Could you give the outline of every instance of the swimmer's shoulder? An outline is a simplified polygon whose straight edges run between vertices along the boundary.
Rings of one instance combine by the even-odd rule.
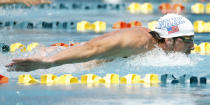
[[[145,27],[133,27],[133,29],[139,32],[143,33],[147,33],[151,32],[151,30]]]
[[[145,27],[134,27],[129,30],[133,32],[136,34],[133,34],[140,38],[147,38],[151,39],[152,37],[149,32],[151,32],[151,30]]]

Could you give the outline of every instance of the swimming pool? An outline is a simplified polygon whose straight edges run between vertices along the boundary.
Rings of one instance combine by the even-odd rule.
[[[90,105],[107,104],[105,105],[120,104],[126,105],[147,104],[151,105],[156,104],[162,104],[173,105],[177,104],[186,105],[206,105],[210,104],[209,100],[210,98],[210,86],[208,82],[206,85],[199,85],[195,86],[188,83],[184,84],[160,84],[157,86],[148,86],[143,84],[125,85],[124,84],[107,86],[102,85],[96,86],[89,86],[80,84],[51,86],[41,85],[40,84],[27,86],[21,85],[17,83],[18,76],[22,74],[30,74],[36,78],[40,78],[41,75],[51,73],[57,75],[69,74],[70,73],[77,77],[79,77],[84,74],[92,73],[103,77],[105,74],[112,73],[118,74],[122,76],[132,73],[138,74],[142,76],[152,73],[160,75],[167,74],[172,74],[177,78],[185,74],[200,77],[206,76],[210,80],[210,67],[209,63],[210,56],[208,55],[192,54],[188,56],[180,53],[172,53],[168,55],[159,49],[157,49],[142,55],[133,56],[126,59],[121,58],[92,69],[88,69],[80,67],[80,64],[70,64],[43,70],[38,70],[30,72],[7,72],[4,66],[10,62],[12,58],[30,55],[34,53],[23,53],[17,52],[13,54],[9,53],[0,54],[1,61],[0,68],[0,74],[7,76],[10,78],[9,84],[0,84],[0,103],[3,105],[43,105],[47,104],[60,105],[69,105],[67,104],[78,105],[83,104]],[[52,22],[61,21],[68,21],[77,22],[83,20],[85,20],[93,22],[97,20],[104,21],[107,23],[107,32],[112,31],[111,26],[114,23],[120,20],[125,21],[137,20],[142,22],[143,26],[147,26],[147,23],[151,21],[156,20],[163,15],[156,9],[160,2],[154,2],[154,14],[129,14],[125,9],[113,10],[95,10],[97,9],[89,10],[77,10],[50,8],[48,9],[35,7],[31,8],[20,8],[16,10],[5,8],[0,8],[0,18],[2,22],[9,21],[21,21],[37,23],[41,21],[54,21]],[[28,29],[23,26],[14,28],[8,27],[0,29],[0,42],[3,42],[9,45],[16,42],[20,42],[24,44],[29,44],[32,42],[38,42],[43,45],[48,46],[54,43],[61,42],[68,43],[69,41],[82,42],[101,35],[102,33],[89,32],[85,33],[76,32],[75,30],[55,29],[56,28],[48,29],[36,28],[32,29]],[[183,15],[187,17],[192,21],[200,20],[209,21],[210,16],[206,14],[196,15],[189,12],[190,5],[195,2],[191,2],[189,3],[184,3],[186,6],[186,11]],[[196,33],[195,39],[195,43],[210,42],[209,33],[199,34]],[[86,2],[81,0],[82,3],[90,5],[94,5],[103,1],[92,1]],[[57,6],[60,3],[71,3],[76,1],[56,1],[53,5]],[[129,5],[128,1],[125,5]]]

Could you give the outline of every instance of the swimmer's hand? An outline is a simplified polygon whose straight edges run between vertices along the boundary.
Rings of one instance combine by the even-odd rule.
[[[29,6],[41,4],[49,4],[52,2],[49,0],[14,0],[15,3],[23,3],[27,6],[29,7]]]
[[[32,71],[38,69],[46,69],[51,67],[51,63],[46,60],[46,58],[42,57],[32,57],[30,58],[24,58],[14,59],[12,60],[13,62],[5,66],[6,67],[8,68],[7,71],[23,71],[27,72]]]

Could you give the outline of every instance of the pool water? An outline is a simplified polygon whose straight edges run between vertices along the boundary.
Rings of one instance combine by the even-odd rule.
[[[206,105],[210,104],[210,87],[209,83],[210,75],[210,55],[191,54],[187,56],[181,53],[175,53],[165,54],[162,50],[157,48],[147,53],[129,57],[130,58],[120,58],[91,69],[81,67],[82,63],[74,64],[68,64],[48,69],[44,69],[28,72],[8,72],[4,66],[10,62],[14,58],[33,55],[35,51],[27,53],[16,52],[14,53],[0,53],[1,62],[0,65],[0,74],[1,74],[10,78],[9,84],[0,84],[0,105],[7,105],[70,105],[68,104],[77,105],[83,104],[86,105],[114,105],[118,104],[127,105],[138,105],[136,104],[154,105],[158,104],[163,105]],[[151,1],[154,5],[154,14],[130,14],[125,9],[119,10],[79,10],[48,8],[50,9],[42,9],[37,6],[27,9],[23,8],[13,9],[0,8],[0,21],[5,22],[5,21],[30,22],[37,23],[41,21],[55,22],[58,21],[67,21],[78,22],[84,20],[92,22],[99,20],[107,22],[107,32],[113,31],[111,28],[112,24],[118,21],[128,21],[137,20],[142,22],[146,28],[148,22],[156,20],[163,15],[157,10],[157,6],[163,1],[158,2],[155,0]],[[41,75],[50,73],[54,74],[58,76],[70,73],[77,77],[79,77],[84,74],[91,73],[101,76],[105,76],[105,74],[112,73],[118,74],[122,76],[133,73],[141,75],[143,78],[145,74],[155,73],[160,76],[164,74],[171,74],[178,78],[184,74],[192,76],[202,77],[204,76],[208,78],[207,84],[190,85],[189,83],[183,84],[171,84],[147,85],[143,84],[127,85],[119,84],[121,85],[111,85],[109,86],[101,84],[97,86],[83,85],[79,84],[67,85],[62,85],[48,86],[39,84],[27,86],[21,85],[17,83],[18,76],[22,74],[30,74],[35,78],[39,79]],[[0,42],[3,42],[9,45],[16,42],[20,42],[26,45],[34,42],[38,42],[44,46],[48,46],[51,44],[60,42],[69,43],[69,41],[79,42],[83,42],[101,35],[104,33],[89,32],[85,33],[76,32],[76,30],[56,29],[43,29],[39,28],[29,29],[19,26],[21,27],[14,28],[8,27],[0,29]],[[184,3],[186,6],[186,12],[182,14],[187,17],[192,21],[200,20],[209,21],[210,15],[205,14],[201,15],[190,14],[190,5],[196,2],[193,1],[189,3]],[[209,33],[200,34],[196,33],[194,43],[199,44],[202,42],[210,42],[210,38]],[[53,5],[61,3],[72,3],[77,1],[66,1],[54,1]],[[88,1],[88,4],[93,5],[104,2],[105,1]],[[125,4],[126,5],[130,4],[127,0]],[[87,3],[87,1],[81,1],[81,3]],[[57,51],[61,50],[59,47]]]

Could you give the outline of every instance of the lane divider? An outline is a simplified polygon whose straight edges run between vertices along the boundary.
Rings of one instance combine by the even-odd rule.
[[[0,22],[0,28],[4,28],[7,27],[5,28],[18,29],[56,29],[71,30],[75,30],[76,28],[76,22],[74,21],[62,21],[64,22],[58,21],[51,21],[53,22],[41,21],[36,23],[32,22],[23,21],[19,22],[15,21],[7,21],[3,22]]]
[[[81,76],[81,80],[80,80],[76,77],[75,77],[71,74],[65,74],[58,77],[57,76],[53,74],[49,74],[41,75],[40,80],[34,79],[31,75],[27,74],[24,74],[19,76],[18,83],[23,84],[31,84],[38,83],[50,85],[59,84],[72,84],[76,83],[87,84],[123,84],[133,84],[144,83],[155,84],[160,83],[160,81],[158,75],[154,74],[147,74],[146,73],[145,78],[141,79],[139,75],[135,74],[129,74],[125,76],[121,77],[117,74],[107,74],[103,77],[97,76],[99,75],[91,74],[86,74]]]
[[[70,10],[87,10],[85,11],[94,10],[118,10],[116,11],[123,10],[128,10],[128,12],[133,13],[141,13],[146,14],[153,13],[154,9],[153,9],[154,7],[152,3],[146,2],[142,4],[141,4],[137,2],[126,3],[118,3],[114,4],[100,3],[91,4],[83,3],[78,3],[74,2],[76,3],[59,3],[45,4],[41,4],[37,6],[28,7],[22,4],[8,4],[2,5],[2,9],[10,10],[13,9],[30,9],[34,8],[45,9],[51,9]],[[181,13],[185,11],[185,7],[183,4],[179,3],[172,4],[168,3],[162,3],[156,8],[161,11],[160,12],[164,14],[169,13]],[[192,5],[191,6],[191,13],[196,14],[202,14],[207,13],[205,14],[210,14],[210,3],[205,4],[203,3],[196,3]]]
[[[30,22],[22,22],[10,21],[0,22],[0,28],[5,28],[22,29],[39,29],[64,30],[69,30],[73,31],[76,30],[79,32],[97,32],[95,33],[102,32],[106,32],[107,27],[107,23],[103,21],[96,21],[92,23],[89,22],[84,20],[84,21],[77,22],[73,21],[65,22],[61,22],[57,21],[49,22],[44,21],[36,23]],[[202,20],[197,20],[193,22],[194,26],[194,32],[201,33],[209,33],[210,31],[210,22],[206,22]],[[116,23],[112,24],[112,29],[118,29],[129,28],[137,26],[142,26],[142,23],[139,21],[135,20],[127,23],[128,22],[122,21],[117,21]],[[153,31],[157,24],[157,21],[150,21],[152,22],[148,22],[147,27]]]
[[[34,78],[29,74],[24,74],[19,76],[18,83],[22,84],[27,85],[38,83],[46,85],[61,85],[80,84],[164,84],[162,85],[171,84],[183,84],[198,85],[206,84],[208,83],[207,78],[207,77],[199,77],[188,75],[185,74],[177,78],[174,75],[170,74],[164,74],[159,77],[159,75],[155,74],[146,74],[144,78],[141,78],[141,76],[137,74],[128,74],[124,76],[121,77],[117,74],[107,74],[103,77],[101,77],[95,74],[85,74],[80,77],[80,81],[78,78],[79,77],[75,77],[71,74],[66,74],[59,76],[57,76],[53,74],[47,74],[41,75],[40,80],[38,80]]]
[[[22,52],[30,52],[34,49],[41,46],[40,43],[36,42],[33,42],[27,45],[25,45],[19,42],[17,42],[10,45],[10,46],[6,44],[2,43],[0,43],[0,51],[3,53],[12,52],[10,53],[19,52],[17,51]],[[69,42],[69,44],[61,43],[55,43],[49,46],[55,46],[70,47],[75,46],[81,44],[77,42]]]
[[[72,3],[68,2],[70,3],[64,2],[66,3],[59,3],[45,4],[41,4],[36,6],[28,7],[22,4],[8,4],[2,5],[2,9],[10,10],[13,9],[30,9],[34,8],[45,9],[52,9],[69,10],[117,10],[117,11],[121,10],[125,10],[126,6],[126,4],[122,3],[111,4],[105,3],[98,3],[92,4],[76,2]]]
[[[59,76],[57,76],[53,74],[45,74],[40,76],[40,80],[36,79],[29,74],[22,74],[24,75],[19,75],[18,79],[18,83],[20,84],[27,85],[31,85],[39,83],[41,84],[48,85],[65,85],[76,84],[80,83],[83,84],[160,84],[164,85],[169,84],[188,84],[188,83],[193,86],[204,85],[208,83],[209,82],[208,79],[210,77],[204,77],[206,76],[199,77],[185,74],[178,77],[178,78],[171,74],[162,74],[159,78],[159,75],[155,74],[146,74],[144,78],[141,78],[141,76],[137,74],[128,74],[124,76],[121,77],[117,74],[107,74],[103,77],[101,77],[95,74],[86,74],[82,75],[80,80],[79,81],[78,77],[75,77],[71,74],[66,74]],[[0,84],[7,83],[8,83],[9,79],[8,77],[1,75],[0,76]]]
[[[165,75],[161,75],[161,83],[164,84],[169,84],[167,83],[172,84],[179,84],[177,83],[184,84],[189,83],[191,85],[196,85],[201,84],[199,85],[207,84],[207,77],[201,77],[199,78],[195,76],[187,75],[185,74],[181,76],[178,78],[177,79],[174,75],[168,74],[163,74]]]

